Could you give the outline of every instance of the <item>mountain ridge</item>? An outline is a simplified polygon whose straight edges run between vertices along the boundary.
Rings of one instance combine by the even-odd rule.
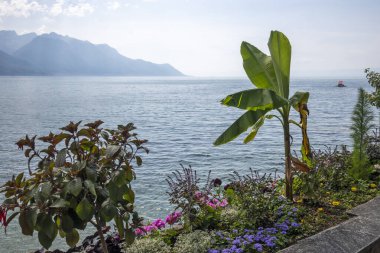
[[[26,35],[18,35],[13,31],[0,31],[0,50],[0,75],[5,75],[3,72],[8,73],[7,75],[28,75],[32,74],[41,75],[83,75],[106,76],[181,76],[185,75],[169,64],[158,64],[139,59],[132,59],[122,55],[115,49],[106,44],[97,44],[53,33],[38,35],[32,33]],[[3,42],[8,38],[13,41],[16,41],[15,45],[20,45],[20,48],[9,48],[9,43]],[[8,71],[1,71],[2,68]],[[20,63],[19,68],[16,63]]]

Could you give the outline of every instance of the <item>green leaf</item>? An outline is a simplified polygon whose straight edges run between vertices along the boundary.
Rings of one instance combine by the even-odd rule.
[[[70,206],[70,202],[67,201],[63,199],[60,199],[56,201],[49,207],[56,208],[63,208],[68,207]]]
[[[134,231],[130,228],[126,230],[125,235],[125,240],[127,244],[127,245],[131,245],[134,241],[135,239],[135,235]]]
[[[85,187],[90,191],[90,193],[96,197],[97,195],[95,189],[94,183],[93,182],[89,180],[85,180],[84,183]]]
[[[123,199],[126,200],[131,203],[134,203],[135,197],[135,195],[132,189],[129,187],[127,191],[123,196]]]
[[[130,182],[133,180],[133,172],[131,168],[127,168],[126,171],[126,179],[129,183]]]
[[[307,104],[309,97],[309,92],[303,92],[297,91],[289,100],[289,104],[297,111],[299,112],[299,104]]]
[[[97,173],[95,168],[88,167],[87,166],[85,170],[87,178],[93,182],[96,182],[97,178]]]
[[[239,118],[226,130],[222,133],[214,143],[214,145],[221,145],[227,143],[231,141],[237,137],[242,133],[246,131],[249,127],[253,126],[259,119],[267,113],[270,109],[266,110],[248,111],[245,113]]]
[[[220,102],[224,105],[236,107],[240,109],[249,110],[257,110],[276,109],[288,104],[287,100],[277,95],[274,91],[267,89],[251,89],[249,90],[241,91],[227,96],[227,97]]]
[[[119,170],[114,173],[113,182],[119,187],[126,183],[126,174],[124,170]]]
[[[63,214],[61,218],[61,226],[62,230],[66,233],[71,233],[73,229],[74,225],[74,223],[71,217],[67,214]]]
[[[35,226],[35,230],[39,231],[43,231],[45,234],[51,238],[56,237],[53,235],[57,233],[57,228],[56,224],[52,221],[52,217],[50,215],[43,213],[39,213],[37,216],[36,224]]]
[[[258,131],[264,123],[265,119],[265,116],[262,116],[254,125],[252,128],[251,132],[250,133],[244,140],[244,144],[246,144],[253,140],[254,140],[255,136],[257,135]]]
[[[136,162],[138,166],[141,166],[142,164],[142,160],[140,156],[136,156],[135,159],[136,157]]]
[[[18,174],[15,180],[16,185],[19,186],[20,186],[23,176],[24,178],[24,173],[19,173],[21,174]]]
[[[60,150],[57,155],[55,161],[55,167],[63,167],[66,161],[66,159],[67,151],[65,147],[64,149]]]
[[[279,91],[275,73],[271,58],[252,45],[247,42],[242,42],[241,47],[241,53],[243,60],[243,66],[247,75],[251,81],[256,87],[261,88],[270,89],[277,92]]]
[[[287,37],[282,33],[278,31],[272,31],[268,43],[268,45],[270,52],[278,86],[279,92],[278,94],[287,99],[289,98],[289,82],[290,74],[291,52],[291,46],[289,41]]]
[[[50,182],[47,182],[40,184],[39,188],[38,192],[39,190],[39,195],[44,199],[46,199],[50,197],[52,189],[52,186]]]
[[[111,145],[107,146],[106,150],[106,154],[107,158],[113,158],[117,156],[121,149],[120,146],[114,145]]]
[[[81,178],[75,178],[66,185],[66,188],[68,192],[77,197],[81,192],[82,190],[82,182]]]
[[[114,218],[115,224],[118,231],[120,237],[123,238],[124,236],[124,226],[122,217],[121,217],[118,215],[117,214]]]
[[[36,210],[30,209],[20,210],[19,223],[19,224],[22,230],[22,232],[24,235],[28,235],[32,236],[33,235],[34,227],[36,223],[37,218],[37,214]]]
[[[49,249],[51,246],[54,239],[50,238],[44,231],[39,231],[38,234],[38,239],[40,243],[45,249]]]
[[[84,221],[90,221],[94,214],[94,208],[87,198],[83,198],[80,203],[79,203],[75,209],[76,212],[80,219]]]
[[[100,212],[105,221],[108,222],[112,220],[118,212],[117,208],[109,201],[106,201],[102,204]]]
[[[75,229],[73,229],[71,233],[66,233],[66,242],[70,247],[71,248],[75,247],[75,246],[79,241],[79,234],[77,230]]]
[[[123,199],[123,194],[127,192],[128,188],[125,184],[120,187],[118,187],[114,182],[113,184],[112,181],[107,185],[108,192],[109,190],[109,196],[112,201],[117,202]]]

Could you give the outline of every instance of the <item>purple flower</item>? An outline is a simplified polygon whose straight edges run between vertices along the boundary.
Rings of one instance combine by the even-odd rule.
[[[220,253],[220,251],[216,249],[210,249],[209,248],[208,253]]]
[[[296,222],[292,222],[291,225],[293,227],[299,227],[300,225],[300,224]]]
[[[262,244],[258,243],[256,243],[255,242],[254,247],[258,252],[262,252],[263,251],[263,247]]]

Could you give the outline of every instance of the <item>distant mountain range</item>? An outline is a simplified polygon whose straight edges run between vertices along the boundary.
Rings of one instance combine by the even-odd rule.
[[[169,64],[158,64],[138,59],[131,59],[120,54],[113,48],[105,44],[98,45],[54,33],[38,35],[34,33],[19,35],[13,31],[0,31],[0,75],[94,75],[105,76],[109,75],[142,76],[182,76],[183,74]]]

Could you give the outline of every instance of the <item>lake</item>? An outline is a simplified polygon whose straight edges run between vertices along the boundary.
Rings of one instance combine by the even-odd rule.
[[[0,147],[0,185],[9,179],[12,175],[23,171],[27,172],[27,161],[14,143],[26,134],[39,136],[54,132],[71,121],[82,121],[86,123],[100,119],[105,122],[104,127],[110,128],[130,122],[135,123],[140,138],[149,140],[146,146],[150,149],[150,153],[143,156],[143,166],[136,168],[137,179],[133,184],[136,193],[137,207],[141,215],[151,219],[164,216],[172,209],[168,202],[166,176],[183,165],[191,165],[202,178],[212,169],[212,176],[228,180],[230,174],[235,170],[242,174],[248,173],[250,168],[263,172],[283,171],[283,144],[282,129],[277,119],[267,120],[259,132],[254,142],[246,145],[241,143],[245,134],[231,143],[218,147],[212,145],[214,140],[244,112],[241,110],[220,105],[219,101],[227,95],[241,90],[254,88],[247,78],[194,78],[190,77],[172,78],[90,77],[0,77],[0,130],[1,134]],[[308,130],[311,144],[316,149],[343,144],[351,146],[350,134],[351,114],[357,97],[358,87],[371,88],[364,79],[345,80],[346,88],[336,88],[337,79],[293,79],[291,86],[291,94],[298,90],[303,90],[311,93],[308,107],[310,111]],[[1,231],[0,236],[1,253],[7,248],[11,252],[25,252],[38,248],[37,237],[33,238],[22,236],[17,221],[13,221],[6,237]],[[295,126],[290,129],[294,140],[292,149],[300,150],[301,132]],[[293,112],[294,119],[298,122],[299,116]]]

